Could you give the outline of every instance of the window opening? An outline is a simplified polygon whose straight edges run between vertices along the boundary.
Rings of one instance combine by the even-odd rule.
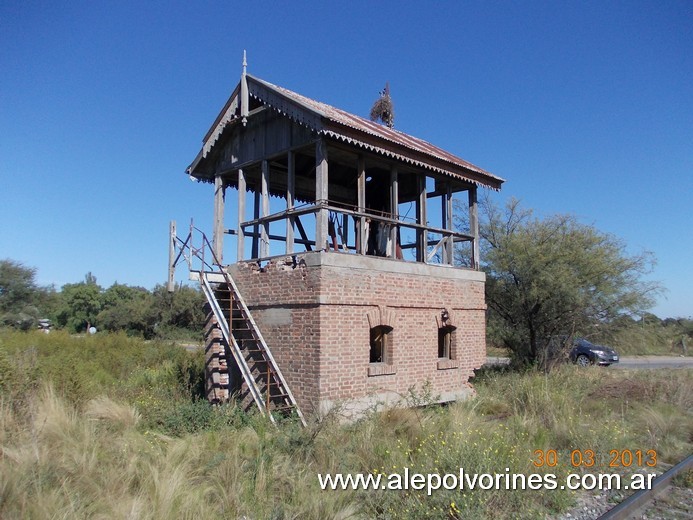
[[[446,359],[452,359],[452,334],[455,328],[447,326],[449,327],[438,328],[438,357]]]
[[[387,360],[387,353],[391,340],[391,336],[390,334],[393,329],[392,327],[384,325],[379,325],[370,329],[370,363],[385,363]]]

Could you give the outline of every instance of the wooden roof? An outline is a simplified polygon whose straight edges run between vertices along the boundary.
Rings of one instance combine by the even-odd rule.
[[[504,180],[446,151],[423,140],[304,96],[250,75],[245,74],[249,97],[321,135],[388,157],[453,178],[498,190]],[[241,88],[240,82],[205,136],[202,149],[195,160],[186,171],[194,176],[196,164],[203,160],[214,146],[227,125],[235,124],[241,120],[240,100]]]

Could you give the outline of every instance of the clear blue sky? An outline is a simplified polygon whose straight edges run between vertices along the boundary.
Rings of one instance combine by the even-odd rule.
[[[650,249],[659,261],[653,276],[669,290],[653,310],[661,317],[693,315],[693,249],[690,235],[693,157],[693,1],[676,2],[452,2],[87,2],[7,1],[0,1],[0,255],[37,268],[39,283],[57,285],[80,281],[90,270],[105,287],[116,281],[150,288],[166,279],[168,221],[175,218],[181,227],[191,216],[204,228],[211,229],[212,187],[191,182],[183,173],[200,149],[202,138],[239,79],[243,48],[248,50],[249,73],[365,117],[386,81],[390,81],[398,129],[429,141],[508,180],[497,201],[513,196],[543,214],[567,212],[623,239],[632,253]]]

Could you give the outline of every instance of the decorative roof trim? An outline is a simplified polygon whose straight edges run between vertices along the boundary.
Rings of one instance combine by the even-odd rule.
[[[421,139],[355,115],[246,74],[248,95],[297,123],[307,127],[319,134],[422,168],[499,191],[504,180],[452,154]],[[202,150],[188,171],[194,168],[200,160],[207,156],[229,123],[239,120],[239,96],[241,84],[240,82],[204,138]]]
[[[239,100],[237,95],[231,97],[225,108],[215,122],[215,124],[205,137],[202,150],[202,158],[206,158],[211,149],[218,140],[227,124],[233,120],[238,119],[237,113],[239,104]]]
[[[414,166],[457,178],[471,183],[477,186],[488,187],[496,191],[500,190],[501,181],[493,185],[487,182],[483,182],[475,178],[477,176],[470,176],[466,171],[464,174],[450,171],[452,170],[436,166],[429,162],[425,162],[403,155],[397,153],[378,146],[355,139],[337,132],[326,130],[328,131],[320,132],[324,135],[358,146],[369,151],[375,152],[389,158],[396,159]]]

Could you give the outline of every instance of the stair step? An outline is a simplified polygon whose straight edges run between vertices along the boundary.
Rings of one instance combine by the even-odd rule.
[[[296,409],[296,407],[292,405],[290,406],[277,406],[273,407],[272,411],[278,412],[294,410]]]
[[[276,411],[296,410],[305,426],[303,418],[289,390],[282,381],[279,369],[269,353],[269,349],[261,338],[257,329],[241,296],[237,292],[229,274],[225,272],[223,267],[218,266],[219,272],[204,272],[200,277],[203,291],[220,325],[226,341],[238,357],[238,361],[249,393],[261,409],[265,396]],[[220,282],[225,279],[226,283]]]

